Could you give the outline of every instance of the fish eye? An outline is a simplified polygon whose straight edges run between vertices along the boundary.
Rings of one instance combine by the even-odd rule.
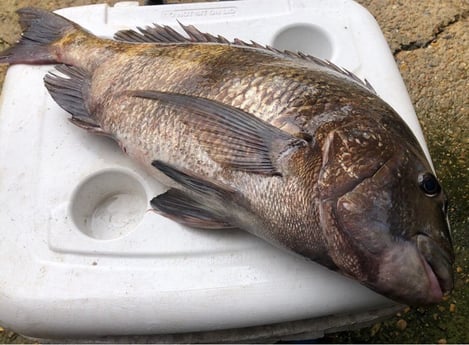
[[[425,173],[420,175],[418,180],[420,187],[425,194],[430,197],[434,197],[438,195],[441,191],[441,187],[436,178],[433,174],[429,173]]]

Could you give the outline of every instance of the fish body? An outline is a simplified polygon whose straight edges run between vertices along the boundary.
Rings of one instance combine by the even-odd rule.
[[[72,115],[71,122],[91,132],[112,137],[130,157],[139,162],[158,179],[171,187],[168,191],[150,202],[156,211],[180,223],[203,229],[238,228],[334,269],[397,301],[409,304],[425,304],[439,301],[453,286],[452,266],[454,257],[447,219],[447,200],[418,142],[411,131],[391,107],[377,96],[369,84],[334,65],[306,55],[280,51],[238,41],[230,43],[223,38],[201,33],[191,27],[184,27],[189,39],[166,27],[155,26],[138,32],[128,31],[118,33],[115,40],[99,39],[63,17],[37,9],[27,8],[19,12],[25,30],[21,42],[0,55],[0,62],[37,64],[46,63],[60,64],[57,72],[45,76],[45,85],[56,102]]]

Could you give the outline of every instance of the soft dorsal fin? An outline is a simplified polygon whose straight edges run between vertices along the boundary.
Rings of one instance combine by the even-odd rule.
[[[114,35],[114,39],[127,42],[146,43],[214,43],[240,46],[264,50],[274,53],[284,58],[306,61],[316,65],[328,68],[345,76],[353,80],[366,88],[370,91],[376,94],[376,92],[370,83],[365,79],[363,80],[350,71],[340,67],[329,61],[318,58],[301,52],[283,51],[267,45],[265,46],[253,41],[249,43],[236,38],[231,42],[221,35],[215,36],[209,33],[202,32],[192,25],[184,25],[178,22],[188,37],[181,34],[169,26],[154,24],[152,27],[148,26],[144,28],[137,27],[137,31],[133,30],[125,30],[119,31]]]
[[[231,42],[222,36],[214,36],[208,33],[203,33],[193,26],[191,25],[183,25],[182,23],[178,22],[188,37],[184,36],[169,26],[165,25],[164,26],[155,24],[151,27],[147,26],[146,28],[137,27],[138,31],[132,30],[121,30],[114,34],[114,39],[128,42],[151,43],[209,43],[232,44],[236,44],[235,42]],[[263,46],[255,44],[258,48]]]

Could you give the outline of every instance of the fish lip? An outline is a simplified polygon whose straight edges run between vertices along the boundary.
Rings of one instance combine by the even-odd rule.
[[[442,248],[429,236],[427,234],[419,233],[415,238],[415,242],[424,267],[432,289],[434,288],[435,278],[437,282],[442,295],[447,295],[452,290],[454,283],[452,268],[453,260],[452,253],[448,253]]]
[[[432,303],[436,303],[442,300],[444,294],[442,286],[439,279],[431,265],[425,258],[422,254],[419,254],[426,274],[430,285],[428,292],[428,296],[429,298],[428,302]]]

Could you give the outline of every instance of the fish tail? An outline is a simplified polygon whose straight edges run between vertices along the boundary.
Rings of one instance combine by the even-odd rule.
[[[52,48],[53,43],[59,40],[70,32],[77,29],[78,26],[72,22],[58,15],[39,8],[28,7],[18,10],[20,21],[23,31],[21,38],[17,44],[10,48],[0,53],[0,63],[19,64],[36,64],[55,63],[59,62],[55,49]]]

